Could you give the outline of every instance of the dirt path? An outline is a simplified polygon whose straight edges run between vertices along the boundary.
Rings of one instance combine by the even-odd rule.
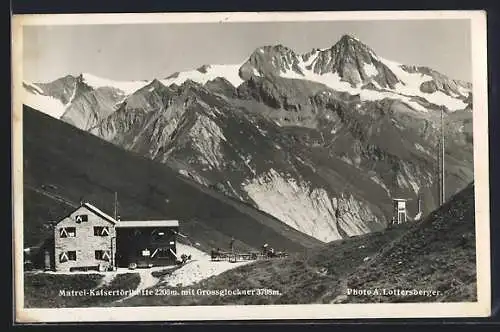
[[[117,275],[116,273],[105,273],[97,286],[95,287],[96,289],[104,287],[108,285],[114,280]]]
[[[170,268],[166,267],[163,267],[159,269],[146,269],[142,270],[140,269],[135,271],[139,276],[140,277],[140,281],[138,285],[135,290],[136,293],[141,291],[142,290],[154,287],[156,285],[160,282],[161,282],[162,278],[158,278],[153,276],[152,273],[155,272],[162,271]],[[134,296],[134,294],[128,296],[115,301],[117,303],[121,302]],[[171,268],[174,269],[175,267]]]
[[[136,289],[136,291],[137,291],[153,287],[155,285],[160,281],[160,279],[155,277],[152,275],[152,271],[148,270],[144,270],[146,271],[141,271],[139,274],[140,278],[140,282]]]

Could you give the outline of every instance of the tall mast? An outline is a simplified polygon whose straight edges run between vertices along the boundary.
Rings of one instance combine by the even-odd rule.
[[[439,137],[438,137],[436,146],[437,148],[437,168],[436,172],[437,178],[437,186],[436,188],[438,192],[438,206],[440,206],[443,204],[442,199],[442,173],[441,168],[442,164],[441,159],[441,150],[442,150],[441,146],[442,142],[441,135],[441,126],[439,129]]]
[[[442,195],[441,200],[443,205],[446,200],[445,185],[445,148],[444,127],[444,111],[445,110],[441,109],[441,193]]]

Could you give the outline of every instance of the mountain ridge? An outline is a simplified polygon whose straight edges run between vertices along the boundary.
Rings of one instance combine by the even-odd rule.
[[[123,91],[131,85],[103,86],[104,80],[86,79],[86,88],[68,107],[62,120],[125,149],[165,164],[184,176],[270,214],[296,229],[324,242],[379,230],[387,226],[392,218],[391,199],[394,195],[415,199],[424,195],[423,214],[436,209],[437,199],[436,180],[437,166],[436,154],[439,138],[440,114],[443,109],[446,118],[447,152],[446,159],[448,170],[446,176],[448,196],[463,188],[472,178],[472,95],[465,86],[424,67],[400,65],[378,57],[369,47],[352,37],[344,37],[330,48],[299,55],[284,45],[265,46],[257,49],[244,64],[203,66],[191,71],[140,83],[141,87],[128,94]],[[25,84],[32,94],[41,94],[37,87]],[[412,205],[409,212],[412,218],[418,213]]]
[[[153,78],[147,81],[113,81],[83,72],[77,77],[69,75],[49,83],[36,83],[24,82],[25,88],[35,85],[40,88],[49,87],[48,91],[42,92],[66,105],[68,98],[67,87],[63,95],[52,92],[52,86],[56,86],[65,80],[74,80],[78,77],[88,82],[94,88],[106,86],[114,87],[126,95],[128,95],[157,79],[167,86],[174,84],[178,85],[189,79],[203,84],[218,77],[225,77],[235,88],[252,77],[263,75],[278,76],[319,82],[335,89],[353,94],[359,93],[367,99],[382,99],[384,94],[397,92],[396,83],[402,89],[399,98],[412,105],[418,105],[418,101],[408,100],[404,94],[414,97],[431,98],[430,102],[438,105],[449,104],[456,110],[467,106],[446,97],[457,97],[460,101],[468,99],[472,87],[470,83],[449,78],[445,75],[425,66],[411,66],[390,61],[377,56],[372,49],[353,36],[345,34],[331,48],[317,49],[300,54],[281,44],[258,47],[242,64],[228,65],[203,65],[191,71],[173,73],[162,79]],[[419,80],[418,87],[404,88],[409,84],[399,77],[403,76],[410,81]],[[40,105],[32,105],[39,109]]]

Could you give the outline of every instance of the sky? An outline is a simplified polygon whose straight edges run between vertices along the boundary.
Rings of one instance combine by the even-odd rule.
[[[316,48],[327,48],[335,44],[343,34],[351,34],[373,49],[377,55],[404,64],[428,66],[454,79],[472,81],[470,20],[456,19],[428,20],[382,20],[307,22],[263,22],[134,24],[51,26],[25,26],[23,33],[23,70],[24,80],[32,82],[48,82],[69,74],[87,73],[115,80],[148,80],[166,77],[175,72],[194,69],[204,64],[232,64],[243,63],[256,48],[266,45],[282,44],[299,53],[304,53]]]

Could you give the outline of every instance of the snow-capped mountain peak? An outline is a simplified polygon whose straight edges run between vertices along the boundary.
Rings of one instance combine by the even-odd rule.
[[[252,53],[247,61],[243,64],[239,70],[239,74],[242,79],[247,80],[252,77],[257,76],[280,76],[290,71],[294,72],[298,74],[302,74],[301,70],[298,66],[299,61],[299,56],[291,49],[285,46],[279,44],[277,45],[268,45],[258,48]]]
[[[292,50],[282,45],[266,46],[256,49],[240,69],[240,76],[245,80],[255,77],[278,77],[311,81],[323,84],[334,90],[360,96],[361,101],[370,100],[381,100],[386,98],[400,100],[414,110],[423,112],[444,107],[449,111],[462,110],[470,105],[466,100],[471,90],[471,84],[450,79],[434,70],[424,67],[408,66],[381,58],[368,46],[355,37],[345,34],[333,46],[323,49],[316,48],[299,56]]]
[[[338,73],[339,77],[353,86],[364,84],[374,79],[380,85],[386,87],[391,87],[397,82],[397,78],[379,59],[373,50],[356,38],[349,35],[343,35],[341,39],[330,48],[316,52],[315,56],[311,57],[304,65],[306,69],[320,75],[331,73]]]

